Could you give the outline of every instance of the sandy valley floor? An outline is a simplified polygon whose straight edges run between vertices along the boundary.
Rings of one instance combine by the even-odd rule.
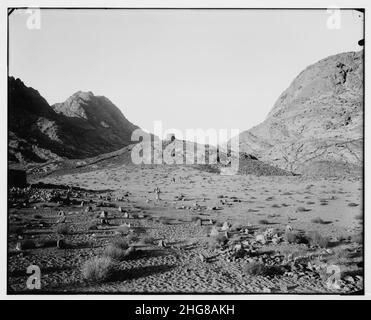
[[[113,168],[99,168],[95,170],[45,177],[42,182],[83,188],[79,190],[32,188],[26,191],[11,190],[9,202],[9,238],[8,287],[10,293],[26,291],[27,267],[32,264],[40,267],[42,291],[71,292],[222,293],[345,293],[358,292],[363,289],[363,235],[362,180],[357,178],[310,179],[298,176],[223,176],[189,167],[162,166],[147,168],[118,166]],[[108,257],[113,266],[109,276],[102,280],[89,278],[83,270],[85,263],[95,257]],[[109,253],[108,249],[117,239],[126,241],[131,252],[122,255]],[[103,210],[107,215],[107,224],[99,219]],[[160,200],[156,200],[154,188],[160,188]],[[330,275],[334,267],[339,273]],[[63,231],[61,225],[67,226],[68,231]]]

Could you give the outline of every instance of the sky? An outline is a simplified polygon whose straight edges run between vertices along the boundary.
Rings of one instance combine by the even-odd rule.
[[[174,128],[184,132],[188,129],[232,129],[247,130],[263,121],[279,96],[290,84],[298,74],[308,66],[328,56],[342,52],[362,50],[357,43],[363,36],[363,20],[355,10],[341,10],[339,29],[328,29],[328,20],[332,14],[324,10],[146,10],[41,9],[39,29],[28,29],[27,24],[30,14],[18,10],[9,17],[9,75],[19,78],[28,86],[35,88],[51,104],[64,101],[76,91],[91,91],[96,95],[103,95],[110,99],[131,122],[150,132],[154,130],[154,121],[162,121],[164,129]]]

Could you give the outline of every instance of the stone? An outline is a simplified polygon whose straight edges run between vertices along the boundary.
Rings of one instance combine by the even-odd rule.
[[[265,243],[266,245],[266,239],[263,234],[260,234],[256,236],[256,241],[259,242],[264,245]]]
[[[221,229],[223,231],[225,231],[230,230],[231,224],[230,223],[226,221],[226,223],[225,221]]]
[[[62,239],[58,239],[57,242],[57,248],[60,249],[65,249],[67,247],[66,242]]]
[[[216,227],[213,227],[210,232],[210,236],[214,237],[212,236],[218,236],[219,234],[219,232]]]
[[[165,242],[164,240],[159,240],[158,245],[160,247],[166,247]]]
[[[291,232],[293,229],[291,225],[287,225],[285,228],[286,233],[287,232]]]

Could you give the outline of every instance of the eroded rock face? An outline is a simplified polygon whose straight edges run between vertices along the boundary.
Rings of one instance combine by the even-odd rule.
[[[265,161],[283,169],[300,173],[304,173],[312,171],[332,171],[336,168],[347,171],[360,170],[363,165],[362,159],[363,133],[363,51],[343,53],[326,58],[310,66],[298,75],[288,88],[280,96],[264,122],[240,134],[240,151],[256,155],[261,161]]]
[[[77,92],[64,102],[50,106],[46,100],[34,89],[26,86],[21,80],[9,77],[9,157],[10,161],[23,163],[36,162],[44,162],[50,160],[59,160],[63,158],[80,159],[118,150],[132,143],[131,134],[138,127],[128,121],[117,107],[108,99],[102,96],[96,96],[90,92]]]

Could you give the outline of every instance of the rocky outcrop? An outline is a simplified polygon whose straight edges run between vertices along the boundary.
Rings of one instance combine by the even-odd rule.
[[[300,73],[287,89],[280,96],[264,122],[253,128],[240,134],[240,150],[255,155],[261,160],[272,164],[283,169],[300,173],[310,172],[314,170],[324,172],[335,167],[353,171],[361,169],[363,165],[363,55],[363,51],[343,53],[326,58],[310,66]]]
[[[21,80],[9,77],[9,145],[8,149],[10,161],[23,163],[36,162],[44,162],[50,160],[57,160],[62,158],[79,159],[96,156],[100,154],[114,151],[131,144],[131,133],[138,128],[126,119],[118,108],[108,99],[102,96],[96,96],[90,92],[77,92],[64,102],[50,106],[44,98],[35,89],[25,86]]]

